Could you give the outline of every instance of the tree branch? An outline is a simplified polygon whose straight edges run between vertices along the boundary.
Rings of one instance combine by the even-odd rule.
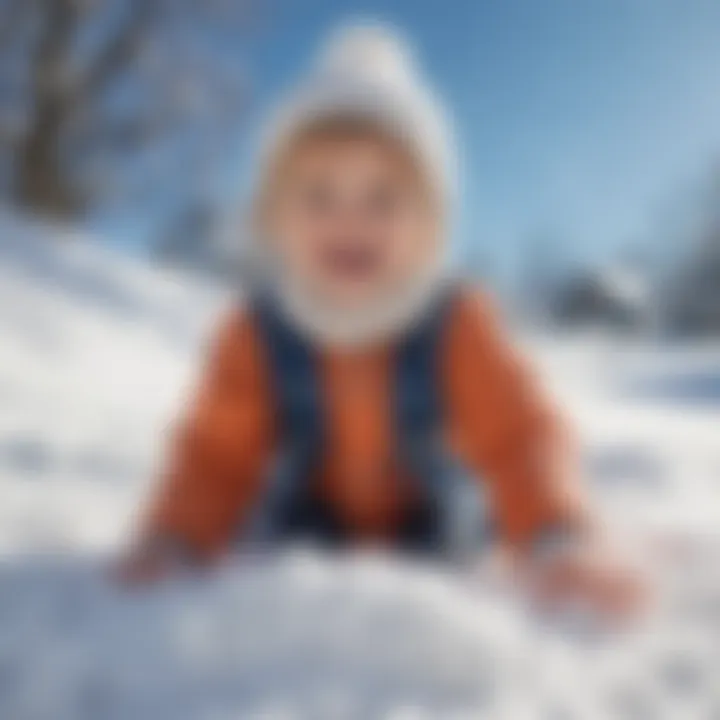
[[[72,0],[47,0],[43,4],[46,10],[45,21],[35,57],[33,80],[36,90],[36,97],[59,93],[61,89],[57,80],[66,68],[66,64],[70,54],[70,49],[77,26],[77,16],[76,9]]]
[[[132,0],[127,18],[124,23],[95,58],[89,64],[88,70],[77,86],[75,97],[89,97],[95,95],[128,66],[137,53],[141,41],[157,12],[159,5],[158,0]]]
[[[3,11],[0,17],[0,51],[4,50],[15,38],[18,29],[27,16],[27,12],[33,8],[34,2],[31,0],[7,0],[3,5]]]
[[[173,116],[171,112],[157,112],[146,116],[109,123],[104,134],[104,144],[116,151],[134,151],[146,146],[151,142],[161,136],[171,124]]]

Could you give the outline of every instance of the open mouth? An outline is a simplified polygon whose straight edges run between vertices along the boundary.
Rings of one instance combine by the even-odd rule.
[[[327,266],[336,274],[355,279],[367,277],[373,274],[379,266],[380,260],[380,252],[372,246],[360,244],[339,244],[326,248],[324,255],[324,259]]]

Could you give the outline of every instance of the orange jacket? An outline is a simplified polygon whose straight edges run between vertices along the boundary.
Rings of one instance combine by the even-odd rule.
[[[452,308],[444,347],[442,389],[446,399],[446,437],[450,446],[482,482],[486,482],[497,522],[506,540],[520,547],[547,524],[580,522],[583,516],[566,429],[540,393],[533,378],[504,340],[485,297],[464,290]],[[147,521],[146,531],[179,537],[201,554],[212,555],[223,549],[255,506],[275,450],[273,391],[262,348],[250,313],[236,309],[222,325],[213,347],[201,386],[176,440],[174,453]],[[390,384],[393,347],[380,347],[367,350],[325,352],[321,359],[321,375],[329,435],[319,483],[335,510],[359,538],[379,538],[390,533],[413,490],[395,464]]]

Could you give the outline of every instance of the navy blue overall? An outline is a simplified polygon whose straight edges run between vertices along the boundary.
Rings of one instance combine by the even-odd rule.
[[[476,552],[489,535],[490,527],[481,487],[449,453],[442,442],[443,410],[439,365],[443,331],[453,298],[448,295],[437,301],[420,322],[401,340],[395,362],[393,387],[398,460],[410,477],[418,483],[418,500],[400,524],[392,546],[397,550],[457,557]],[[270,297],[257,297],[253,304],[253,315],[268,359],[275,397],[281,447],[250,529],[250,538],[265,545],[299,540],[315,542],[330,547],[342,546],[351,541],[350,535],[332,509],[312,485],[323,455],[325,432],[321,387],[315,350],[288,324]]]

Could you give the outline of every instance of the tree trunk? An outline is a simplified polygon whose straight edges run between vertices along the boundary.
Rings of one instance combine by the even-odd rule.
[[[76,216],[81,210],[83,204],[79,195],[74,189],[62,166],[61,148],[64,114],[60,106],[50,100],[38,107],[33,124],[23,139],[15,159],[13,194],[16,202],[22,206],[44,215],[62,218]]]
[[[13,163],[12,193],[18,204],[40,214],[64,218],[78,213],[81,207],[80,199],[65,172],[66,168],[61,156],[62,139],[68,112],[72,110],[72,104],[66,95],[61,81],[63,70],[67,65],[79,20],[78,8],[72,0],[46,0],[40,6],[40,38],[31,58],[30,89],[33,112],[29,126],[18,144]]]

